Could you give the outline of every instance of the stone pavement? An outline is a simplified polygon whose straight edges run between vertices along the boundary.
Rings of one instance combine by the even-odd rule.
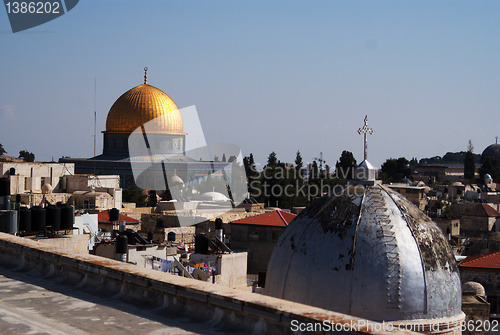
[[[174,317],[167,317],[156,314],[154,310],[128,304],[118,299],[101,298],[88,293],[82,292],[66,285],[58,285],[41,278],[32,278],[29,273],[16,273],[0,268],[0,334],[44,334],[57,335],[112,334],[221,334],[225,332],[219,332],[209,323],[197,322],[184,316]]]

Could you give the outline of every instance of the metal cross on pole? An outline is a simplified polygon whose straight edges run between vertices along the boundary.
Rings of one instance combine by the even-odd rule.
[[[368,127],[368,119],[366,115],[365,116],[364,121],[364,125],[363,127],[358,129],[358,133],[360,134],[364,134],[364,160],[367,160],[367,134],[373,134],[373,129]]]

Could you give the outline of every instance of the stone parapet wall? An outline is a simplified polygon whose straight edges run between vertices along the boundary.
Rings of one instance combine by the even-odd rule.
[[[309,306],[256,294],[220,287],[212,284],[190,279],[174,276],[124,263],[91,255],[84,255],[58,248],[42,243],[6,234],[0,233],[0,265],[15,271],[30,271],[37,272],[47,280],[56,281],[61,285],[69,285],[107,296],[117,297],[138,304],[143,303],[150,308],[164,311],[166,317],[173,312],[181,313],[186,317],[202,319],[218,324],[225,329],[237,333],[280,334],[291,334],[291,323],[320,324],[326,321],[332,325],[355,325],[355,330],[346,326],[339,334],[395,334],[395,332],[373,330],[368,328],[367,324],[383,329],[382,325],[370,321]],[[400,334],[416,334],[411,332],[396,332]]]

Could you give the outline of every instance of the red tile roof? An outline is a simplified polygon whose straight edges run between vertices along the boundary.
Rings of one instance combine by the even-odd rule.
[[[297,216],[291,213],[280,210],[275,211],[271,212],[246,218],[233,221],[230,223],[241,224],[259,225],[268,226],[274,226],[285,227]]]
[[[470,216],[489,217],[500,217],[500,212],[496,210],[489,205],[487,204],[481,203],[471,208],[463,214],[466,215]]]
[[[98,222],[101,223],[114,223],[108,219],[111,217],[109,215],[109,210],[106,210],[99,213],[98,214]],[[132,223],[136,223],[140,221],[120,213],[119,216],[119,221],[123,221]]]
[[[470,256],[463,260],[459,265],[460,268],[475,268],[492,269],[496,269],[500,270],[500,251],[498,251],[493,253],[480,255]]]

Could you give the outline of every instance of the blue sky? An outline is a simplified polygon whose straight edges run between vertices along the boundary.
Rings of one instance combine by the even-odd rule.
[[[120,95],[143,81],[143,67],[148,66],[148,83],[166,92],[182,108],[195,104],[208,142],[233,142],[241,147],[245,156],[252,152],[258,162],[264,163],[269,153],[274,150],[281,161],[293,162],[297,150],[301,151],[304,161],[310,161],[322,152],[327,163],[333,166],[343,150],[352,151],[359,163],[363,154],[363,138],[356,133],[366,113],[375,132],[369,138],[369,160],[378,167],[389,157],[428,157],[466,149],[470,138],[478,154],[499,135],[500,77],[500,1],[242,1],[82,0],[72,11],[44,25],[12,34],[5,9],[0,9],[0,141],[9,154],[15,156],[24,149],[34,152],[39,161],[63,156],[90,157],[93,152],[94,81],[97,80],[97,152],[102,152],[102,133],[109,108]]]

